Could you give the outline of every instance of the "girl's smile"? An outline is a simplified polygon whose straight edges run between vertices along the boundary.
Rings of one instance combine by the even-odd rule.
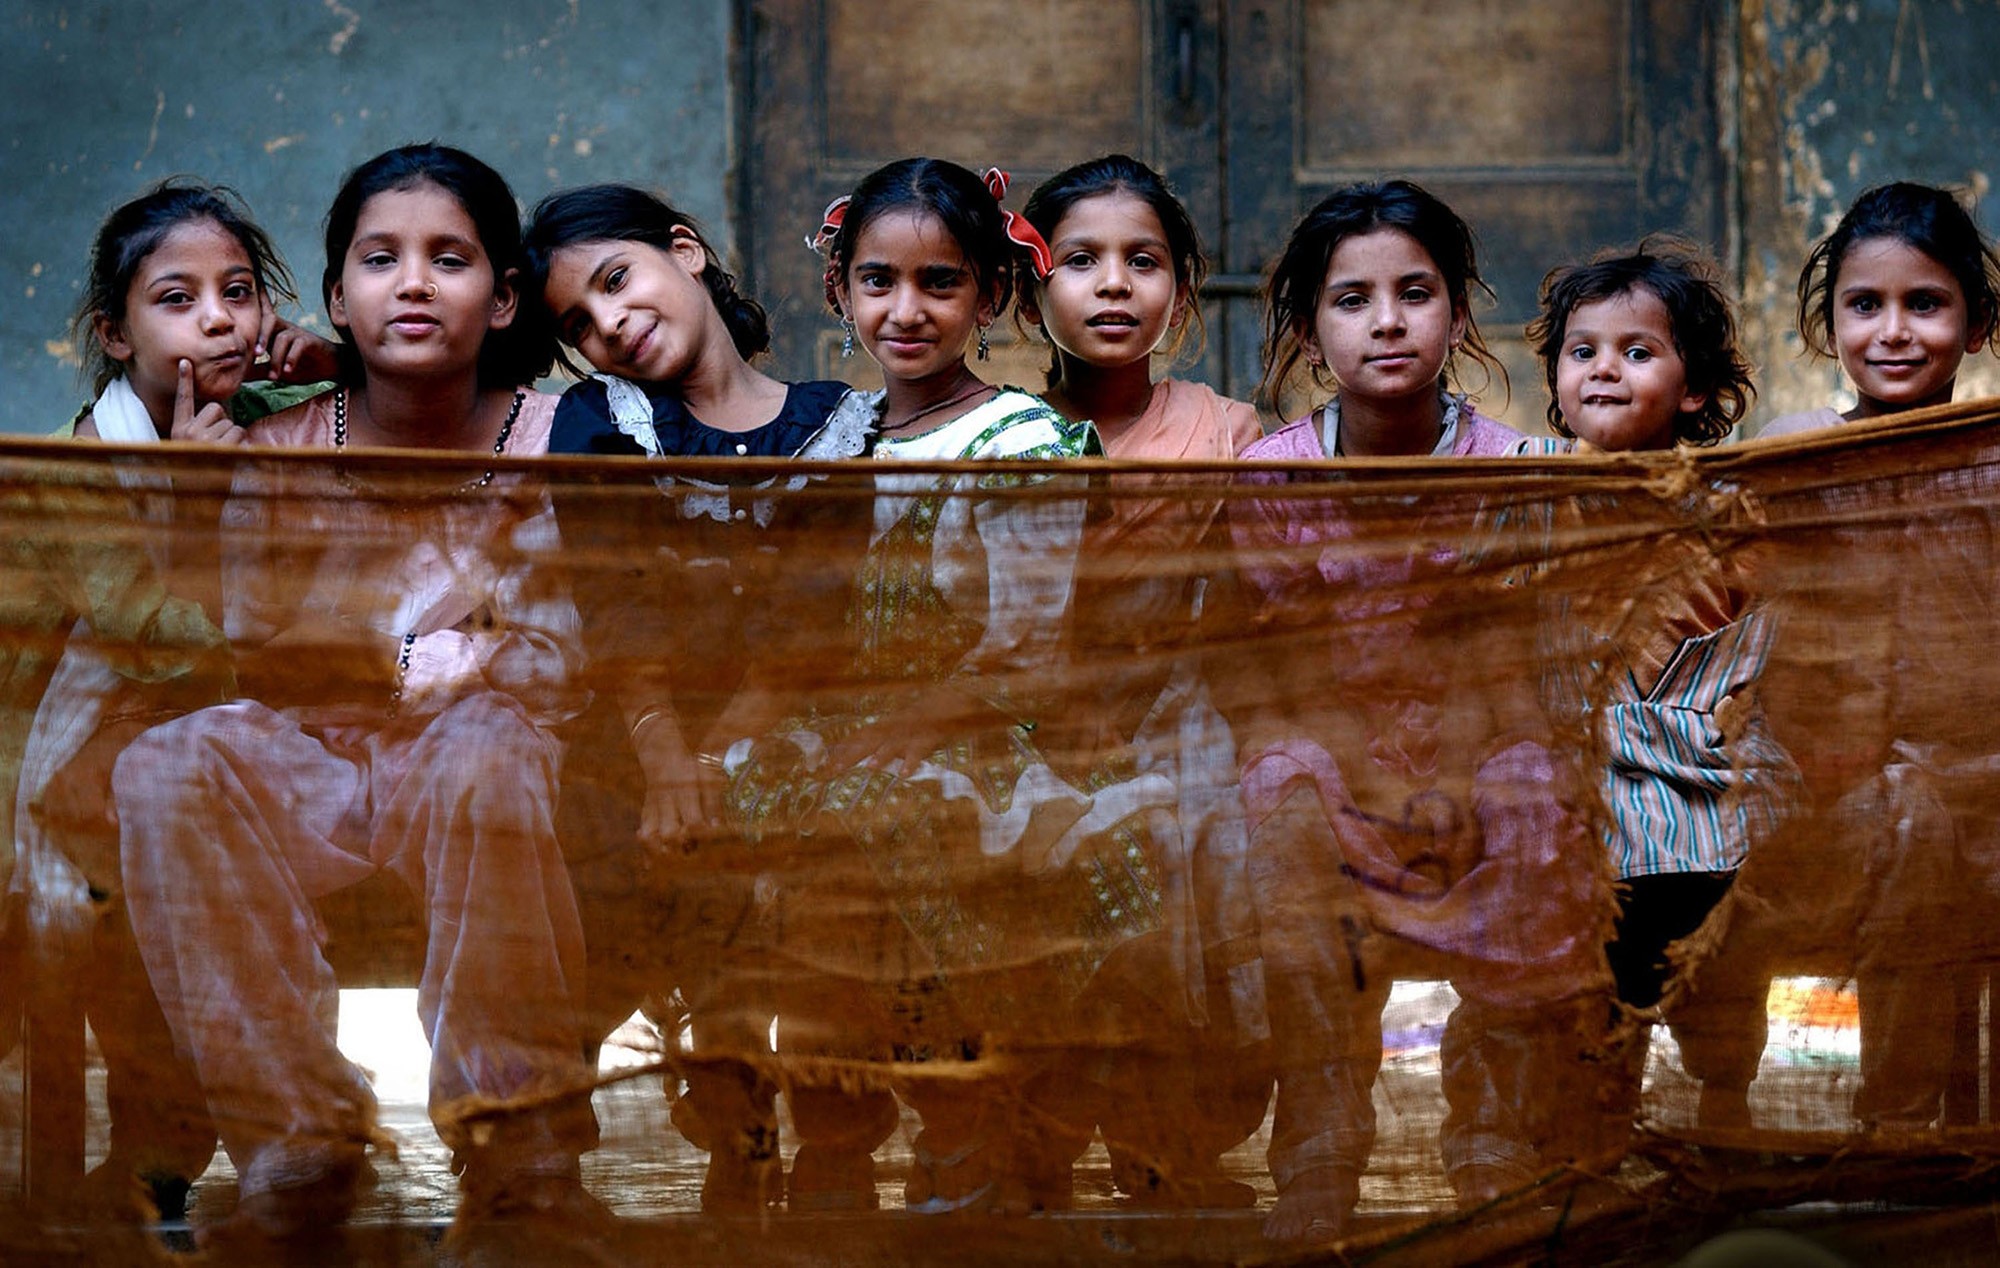
[[[1700,411],[1707,399],[1688,390],[1686,365],[1673,340],[1671,316],[1662,300],[1650,289],[1637,288],[1577,305],[1565,324],[1564,339],[1556,371],[1558,403],[1565,423],[1577,437],[1607,451],[1665,449],[1673,446],[1681,414]]]
[[[1884,237],[1857,241],[1841,260],[1834,288],[1832,335],[1840,362],[1860,398],[1850,417],[1866,417],[1950,401],[1962,357],[1981,348],[1988,332],[1973,330],[1964,291],[1950,270],[1924,252],[1898,238]]]
[[[677,382],[687,374],[711,334],[727,340],[701,275],[706,263],[701,244],[690,235],[676,234],[671,249],[640,241],[612,240],[581,242],[557,249],[551,258],[544,297],[555,314],[560,337],[600,371],[648,382]]]
[[[841,306],[853,321],[857,337],[890,380],[919,381],[960,370],[966,348],[978,330],[991,322],[995,303],[980,285],[961,247],[939,219],[927,212],[895,211],[874,218],[861,230],[837,290]]]

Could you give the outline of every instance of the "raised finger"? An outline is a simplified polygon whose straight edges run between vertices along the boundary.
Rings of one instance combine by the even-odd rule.
[[[182,358],[178,363],[176,395],[172,423],[173,430],[180,431],[191,422],[194,416],[194,390],[192,365],[188,359]]]

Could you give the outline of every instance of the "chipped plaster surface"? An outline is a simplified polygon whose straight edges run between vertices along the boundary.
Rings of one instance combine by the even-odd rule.
[[[345,169],[391,145],[432,138],[463,146],[501,169],[525,204],[560,186],[625,179],[662,189],[728,244],[730,6],[710,0],[495,0],[483,5],[402,5],[383,0],[327,0],[248,7],[211,0],[15,0],[0,19],[0,296],[0,376],[9,388],[0,410],[0,431],[46,433],[73,414],[83,395],[65,333],[97,224],[112,207],[168,175],[196,175],[237,188],[287,256],[319,327],[320,220]]]

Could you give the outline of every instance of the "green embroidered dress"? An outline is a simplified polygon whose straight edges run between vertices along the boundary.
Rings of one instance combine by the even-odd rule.
[[[858,571],[846,622],[854,688],[838,709],[822,707],[782,724],[775,735],[732,749],[729,806],[753,845],[816,837],[850,842],[866,860],[880,900],[894,910],[920,954],[902,963],[858,960],[850,968],[887,987],[929,974],[948,982],[958,1005],[986,1024],[1014,1022],[1056,999],[1074,999],[1115,946],[1160,928],[1161,887],[1147,844],[1148,817],[1172,813],[1174,790],[1166,779],[1109,771],[1057,772],[1036,742],[1066,657],[1066,627],[1088,491],[1081,477],[1011,470],[998,461],[990,472],[878,474],[871,545]],[[940,429],[907,439],[884,437],[874,452],[879,460],[1059,460],[1101,452],[1090,424],[1071,423],[1032,396],[1009,390]],[[868,763],[841,770],[826,757],[847,736],[935,697],[940,684],[965,700],[952,710],[951,738],[912,768]]]

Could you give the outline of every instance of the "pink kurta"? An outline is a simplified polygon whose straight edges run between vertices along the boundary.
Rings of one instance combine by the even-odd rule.
[[[1532,1167],[1543,1020],[1564,1017],[1548,1005],[1579,996],[1603,978],[1597,861],[1572,773],[1522,721],[1532,710],[1491,709],[1477,645],[1426,617],[1453,589],[1463,533],[1446,510],[1432,532],[1402,508],[1368,519],[1372,503],[1295,495],[1232,502],[1231,523],[1252,626],[1276,630],[1311,663],[1261,666],[1266,679],[1243,730],[1243,781],[1280,1076],[1269,1162],[1282,1193],[1312,1173],[1358,1178],[1372,1147],[1375,1117],[1370,1090],[1381,1058],[1380,1011],[1389,987],[1380,934],[1424,952],[1465,999],[1447,1026],[1442,1053],[1449,1112],[1442,1132],[1446,1167],[1456,1183],[1486,1168]],[[1316,412],[1250,446],[1244,459],[1325,460],[1327,456]],[[1515,431],[1465,406],[1451,456],[1500,456],[1520,439]],[[1291,482],[1287,472],[1246,472],[1244,480],[1277,488]],[[1468,678],[1481,684],[1469,692],[1452,685]]]
[[[1777,437],[1802,434],[1838,427],[1846,421],[1838,411],[1828,406],[1778,417],[1767,424],[1757,433],[1755,438]]]
[[[224,513],[225,626],[240,655],[303,629],[336,641],[347,626],[408,654],[399,708],[382,698],[270,706],[250,699],[202,710],[145,733],[120,757],[114,777],[126,891],[135,930],[178,1047],[195,1065],[246,1196],[309,1184],[353,1166],[371,1133],[374,1102],[365,1074],[341,1056],[325,1023],[335,984],[313,901],[388,869],[419,896],[429,934],[418,1009],[432,1044],[431,1105],[443,1137],[485,1175],[570,1170],[593,1130],[585,1102],[554,1114],[517,1116],[481,1151],[458,1118],[470,1097],[501,1099],[580,1087],[588,1079],[577,1007],[582,992],[583,936],[553,825],[560,746],[550,728],[573,713],[578,631],[574,607],[530,567],[555,547],[554,520],[543,492],[522,475],[499,475],[488,487],[419,500],[375,496],[378,476],[288,465],[244,468]],[[329,449],[333,398],[327,395],[254,425],[251,444]],[[545,453],[555,398],[528,393],[506,450],[515,456]],[[299,647],[301,666],[316,655],[310,641]]]

